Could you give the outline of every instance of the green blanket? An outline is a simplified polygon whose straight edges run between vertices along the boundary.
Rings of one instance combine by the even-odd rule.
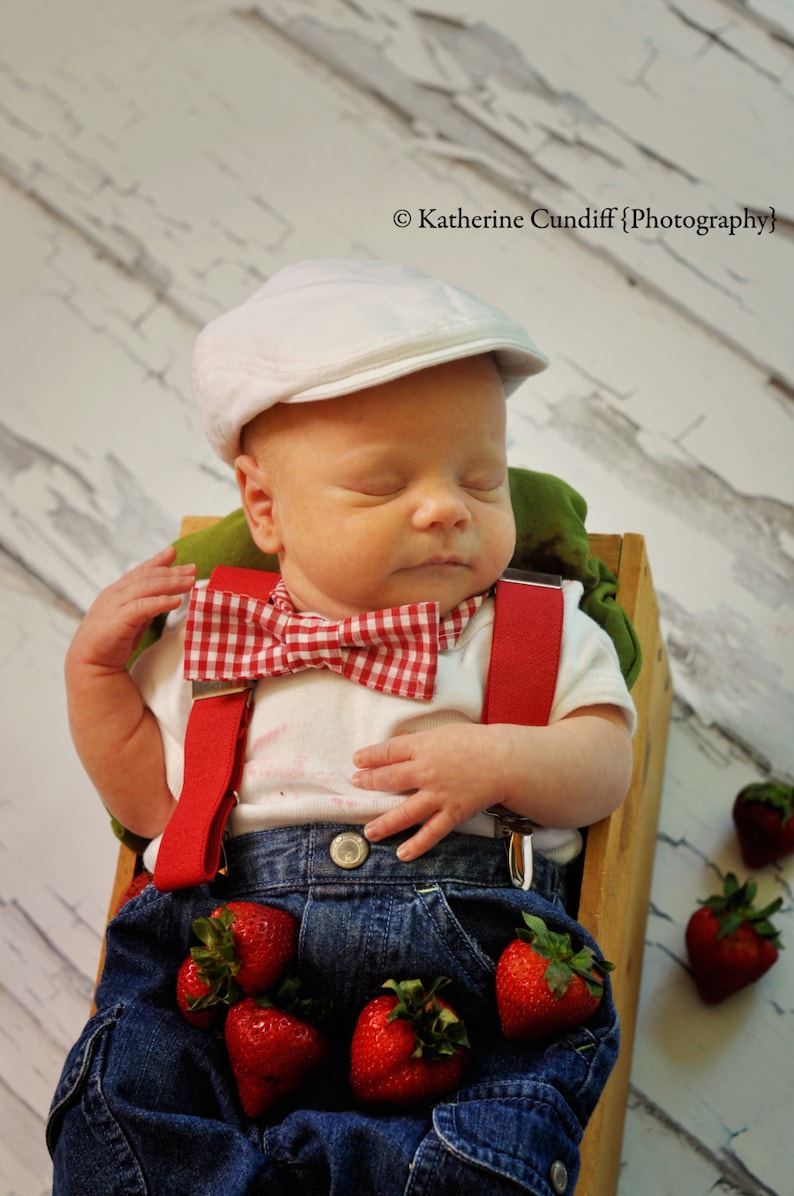
[[[629,687],[633,686],[641,668],[641,650],[636,633],[628,617],[615,601],[617,579],[603,562],[591,556],[584,522],[587,509],[584,499],[564,481],[548,474],[510,468],[510,487],[517,528],[517,543],[511,567],[555,574],[583,582],[582,609],[607,631],[615,644],[622,672]],[[242,510],[237,510],[215,524],[176,541],[177,562],[195,562],[199,579],[208,577],[215,566],[221,564],[278,571],[278,558],[261,553],[252,541]],[[163,622],[161,618],[150,628],[138,646],[136,656],[158,638]],[[114,830],[139,850],[140,844],[114,821]]]

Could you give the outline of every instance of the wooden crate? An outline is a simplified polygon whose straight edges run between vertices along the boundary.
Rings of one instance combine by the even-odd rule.
[[[620,809],[588,829],[578,912],[578,919],[597,940],[604,956],[618,966],[613,978],[615,1000],[621,1022],[621,1046],[619,1060],[585,1133],[582,1149],[582,1169],[576,1188],[576,1196],[612,1196],[616,1192],[638,1002],[646,918],[651,881],[672,691],[666,651],[659,629],[659,611],[642,535],[591,535],[591,553],[601,558],[618,578],[617,600],[633,621],[642,645],[644,660],[641,674],[632,691],[638,713],[638,727],[634,741],[634,762],[631,789]],[[123,893],[141,867],[138,857],[122,844],[108,910],[111,918]],[[211,518],[187,517],[182,524],[183,536],[215,522]]]

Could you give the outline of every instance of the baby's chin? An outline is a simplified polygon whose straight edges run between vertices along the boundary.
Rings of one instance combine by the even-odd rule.
[[[442,616],[453,610],[468,598],[488,591],[494,583],[486,581],[483,585],[466,567],[434,566],[411,571],[411,577],[405,579],[404,583],[390,588],[388,606],[395,606],[426,602],[437,602]]]
[[[328,619],[337,620],[364,612],[429,602],[438,603],[439,613],[443,617],[467,599],[490,590],[497,580],[489,581],[486,575],[467,565],[445,562],[398,569],[376,583],[355,584],[358,579],[352,573],[347,580],[353,583],[342,588],[332,596],[315,592],[290,592],[297,609],[317,613]]]

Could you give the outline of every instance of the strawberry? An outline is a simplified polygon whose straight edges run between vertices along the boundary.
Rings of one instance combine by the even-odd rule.
[[[233,1004],[241,992],[249,995],[265,991],[277,982],[294,962],[297,946],[298,923],[292,915],[282,910],[254,902],[230,902],[216,908],[209,918],[196,919],[191,925],[204,946],[192,948],[191,955],[201,970],[202,976],[222,1003]]]
[[[118,913],[123,906],[129,901],[138,896],[148,885],[152,880],[152,874],[145,870],[141,870],[123,891],[114,910],[114,915]]]
[[[782,897],[760,910],[756,910],[753,905],[757,890],[756,882],[746,881],[741,887],[734,873],[725,876],[723,894],[713,896],[701,902],[701,908],[693,913],[686,928],[685,940],[694,979],[702,999],[709,1004],[719,1003],[742,988],[758,980],[777,960],[780,947],[779,935],[768,918],[782,906]]]
[[[538,1042],[585,1021],[597,1010],[603,994],[604,974],[614,969],[614,965],[598,958],[588,946],[575,951],[570,934],[550,931],[543,919],[524,912],[524,927],[516,929],[517,936],[503,951],[497,964],[496,977],[497,1006],[502,1033],[509,1041]]]
[[[744,862],[750,868],[762,867],[794,851],[794,786],[768,782],[750,784],[741,790],[735,800],[732,813]]]
[[[220,1019],[222,1007],[213,993],[211,986],[203,979],[198,965],[192,957],[188,956],[181,965],[177,976],[176,991],[177,1006],[185,1019],[191,1024],[202,1029],[212,1029]]]
[[[389,980],[381,987],[392,991],[370,1001],[359,1015],[352,1039],[350,1081],[354,1096],[360,1103],[403,1107],[431,1102],[458,1086],[469,1057],[469,1042],[465,1026],[450,1005],[435,995],[449,980],[440,976],[427,990],[419,979],[400,982]]]
[[[274,1000],[265,995],[243,997],[227,1014],[224,1031],[225,1042],[242,1107],[247,1116],[254,1119],[271,1110],[282,1098],[298,1088],[308,1075],[323,1063],[328,1053],[328,1042],[322,1030],[306,1018],[316,1017],[321,1021],[328,1004],[299,997],[300,980],[288,976],[279,987]]]
[[[191,1024],[212,1026],[218,1020],[218,1016],[206,1016],[219,1007],[234,1005],[242,995],[264,991],[279,981],[294,961],[297,944],[298,923],[292,915],[282,910],[252,902],[231,902],[216,908],[208,918],[196,918],[191,925],[204,946],[194,946],[178,971],[176,991],[178,1008]]]

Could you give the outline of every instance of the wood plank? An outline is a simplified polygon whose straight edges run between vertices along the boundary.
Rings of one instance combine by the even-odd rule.
[[[716,255],[695,270],[688,240],[546,230],[434,230],[417,227],[419,209],[526,212],[543,198],[526,184],[560,155],[562,198],[585,197],[624,174],[609,160],[610,135],[632,154],[631,190],[650,194],[676,170],[657,161],[654,125],[643,112],[649,153],[609,125],[602,88],[640,95],[644,78],[610,80],[596,59],[575,48],[577,90],[569,92],[571,68],[553,35],[524,24],[509,7],[496,3],[478,26],[423,17],[407,2],[377,9],[369,23],[351,7],[314,0],[314,26],[321,44],[346,9],[348,66],[330,71],[299,41],[311,20],[308,6],[267,6],[271,24],[241,16],[219,1],[145,6],[146,18],[132,25],[116,6],[15,1],[0,78],[0,102],[15,118],[5,130],[0,209],[8,243],[0,339],[9,399],[0,434],[8,469],[0,495],[0,534],[12,553],[82,609],[101,585],[161,545],[181,508],[223,510],[236,503],[232,478],[211,458],[187,393],[190,347],[196,328],[220,308],[238,302],[285,261],[317,253],[389,257],[412,262],[481,293],[525,322],[552,359],[553,367],[510,399],[511,463],[551,468],[580,486],[600,527],[620,526],[628,509],[650,543],[680,693],[704,721],[726,727],[778,767],[789,767],[786,709],[794,692],[790,626],[779,616],[792,586],[792,561],[779,547],[792,542],[791,423],[785,389],[769,384],[780,372],[761,350],[763,329],[790,353],[786,302],[756,336],[756,298],[738,292],[748,250],[694,236],[694,253]],[[656,54],[661,81],[680,80],[694,50],[726,60],[730,52],[650,0],[651,29],[609,1],[604,24],[633,61]],[[676,286],[692,274],[691,303],[717,323],[723,303],[755,330],[730,347],[683,310]],[[397,110],[351,76],[361,43],[380,73],[422,93]],[[480,157],[479,129],[494,147],[512,129],[520,169],[507,180]],[[722,134],[724,118],[714,109],[715,75],[698,61],[689,86],[708,95],[703,121]],[[449,112],[475,105],[464,130],[446,129],[430,104],[441,95]],[[791,279],[788,242],[756,238],[779,248],[768,277]],[[524,99],[541,100],[545,65],[552,77],[547,111],[523,112]],[[393,226],[395,177],[413,226]],[[643,285],[628,252],[653,261],[654,284]],[[758,148],[787,126],[766,121]],[[263,142],[257,112],[269,111],[268,137]],[[136,87],[141,62],[151,87]],[[58,33],[41,42],[41,20]],[[45,326],[49,352],[38,349]],[[754,697],[769,694],[768,712]]]
[[[62,661],[79,616],[0,551],[0,588],[3,594],[3,617],[0,627],[0,663],[4,682],[0,692],[0,757],[3,762],[3,828],[0,840],[0,952],[5,962],[0,1003],[0,1191],[18,1196],[36,1196],[52,1190],[52,1170],[44,1143],[44,1122],[65,1056],[86,1020],[112,872],[107,819],[70,743],[63,700]]]
[[[721,889],[722,879],[730,870],[743,879],[747,874],[729,816],[734,795],[746,784],[765,779],[762,768],[715,728],[705,728],[679,706],[675,706],[665,768],[665,781],[649,914],[632,1073],[633,1098],[642,1102],[650,1121],[656,1120],[655,1146],[631,1124],[623,1155],[627,1162],[620,1181],[621,1196],[644,1194],[650,1163],[666,1134],[676,1134],[719,1166],[725,1178],[712,1191],[751,1193],[756,1196],[788,1193],[791,1187],[790,1116],[794,1075],[780,1060],[792,1057],[794,954],[787,949],[763,979],[717,1007],[702,1003],[689,974],[684,929],[698,902]],[[775,919],[787,944],[792,931],[790,862],[756,872],[761,906],[781,896],[784,907]],[[690,1191],[690,1172],[665,1169],[665,1190],[676,1194]]]
[[[2,407],[0,535],[11,555],[81,609],[101,585],[169,539],[179,511],[236,506],[236,489],[203,444],[187,390],[190,343],[202,320],[246,295],[284,261],[317,254],[380,256],[409,261],[483,293],[527,323],[552,358],[552,368],[510,400],[511,463],[558,471],[586,495],[596,527],[639,526],[646,535],[681,700],[645,958],[645,1021],[636,1037],[634,1083],[647,1103],[648,1137],[636,1141],[624,1196],[643,1191],[649,1172],[667,1189],[705,1196],[715,1185],[787,1191],[791,1078],[776,1063],[790,1042],[791,951],[757,989],[717,1011],[700,1009],[690,990],[681,948],[685,917],[719,872],[740,868],[725,805],[739,783],[791,765],[789,713],[794,689],[791,618],[792,450],[789,390],[773,381],[790,358],[791,232],[747,241],[663,230],[640,238],[603,230],[435,231],[416,227],[418,209],[576,212],[587,204],[693,202],[739,210],[755,192],[780,205],[791,126],[792,5],[779,0],[599,3],[589,37],[569,38],[573,0],[551,7],[540,27],[517,0],[496,0],[481,12],[459,0],[390,0],[364,8],[329,0],[259,5],[271,25],[220,0],[142,0],[134,12],[93,0],[8,0],[0,88],[3,145],[0,212],[5,233],[0,340],[6,382]],[[45,1023],[64,1049],[85,1013],[109,884],[107,819],[68,754],[57,644],[30,604],[7,616],[5,755],[10,764],[2,872],[18,992],[39,994],[46,1017],[24,1030],[25,1064],[9,1073],[24,1109],[34,1067],[53,1070]],[[715,1163],[713,1181],[701,1181],[675,1150],[678,1131],[692,1134],[692,1152]],[[50,1185],[0,1169],[0,1187],[26,1195]],[[12,1116],[1,1132],[12,1154],[36,1127]],[[791,896],[784,866],[760,877],[767,898]],[[398,202],[414,214],[411,229],[395,229],[391,217]],[[54,727],[52,748],[43,754],[35,727]],[[735,1092],[737,1075],[754,1097],[752,1112]]]
[[[617,577],[620,567],[622,536],[615,534],[608,534],[590,533],[589,538],[590,551],[593,556],[599,558]]]
[[[552,220],[569,219],[568,234],[667,296],[678,308],[794,386],[794,357],[786,328],[794,247],[783,231],[770,233],[774,203],[783,221],[794,213],[784,208],[790,181],[783,129],[790,129],[789,56],[771,29],[748,19],[733,22],[722,4],[700,0],[683,10],[649,0],[631,7],[622,0],[605,0],[583,9],[577,0],[560,0],[540,22],[522,18],[514,0],[492,0],[481,23],[467,22],[458,3],[395,3],[378,10],[300,0],[290,5],[254,7],[266,29],[274,26],[338,73],[380,97],[421,129],[418,143],[441,158],[465,157],[484,172],[496,173],[536,236],[554,236]],[[710,217],[741,218],[733,233],[701,222]],[[730,146],[715,130],[731,129]],[[611,213],[608,225],[598,224],[604,212]]]
[[[615,1002],[621,1022],[621,1048],[618,1062],[586,1133],[582,1150],[582,1171],[577,1196],[609,1196],[616,1191],[637,1013],[647,911],[653,871],[654,850],[672,696],[672,689],[664,644],[659,629],[658,608],[642,536],[627,534],[623,537],[617,599],[632,619],[643,647],[644,666],[633,692],[640,722],[634,738],[634,762],[630,791],[622,806],[609,818],[589,828],[578,918],[597,940],[605,956],[618,966],[613,978]]]
[[[33,1108],[25,1099],[5,1083],[0,1086],[0,1191],[6,1196],[52,1196],[52,1165],[45,1145],[43,1112]],[[35,1036],[22,1028],[22,1037],[27,1049],[21,1057],[13,1050],[15,1066],[22,1069],[37,1068],[42,1066],[43,1052],[36,1042]],[[20,1033],[20,1027],[14,1017],[18,1010],[9,1010],[0,992],[0,1011],[4,1034],[10,1043]]]
[[[110,897],[108,903],[107,922],[109,922],[118,910],[123,895],[141,869],[141,861],[137,854],[123,843],[119,845]],[[95,988],[101,979],[104,967],[106,942],[103,936],[97,968]],[[91,1012],[95,1012],[96,1006],[92,1002]]]
[[[180,528],[180,536],[183,537],[205,529],[220,521],[220,516],[184,515],[181,521]]]

